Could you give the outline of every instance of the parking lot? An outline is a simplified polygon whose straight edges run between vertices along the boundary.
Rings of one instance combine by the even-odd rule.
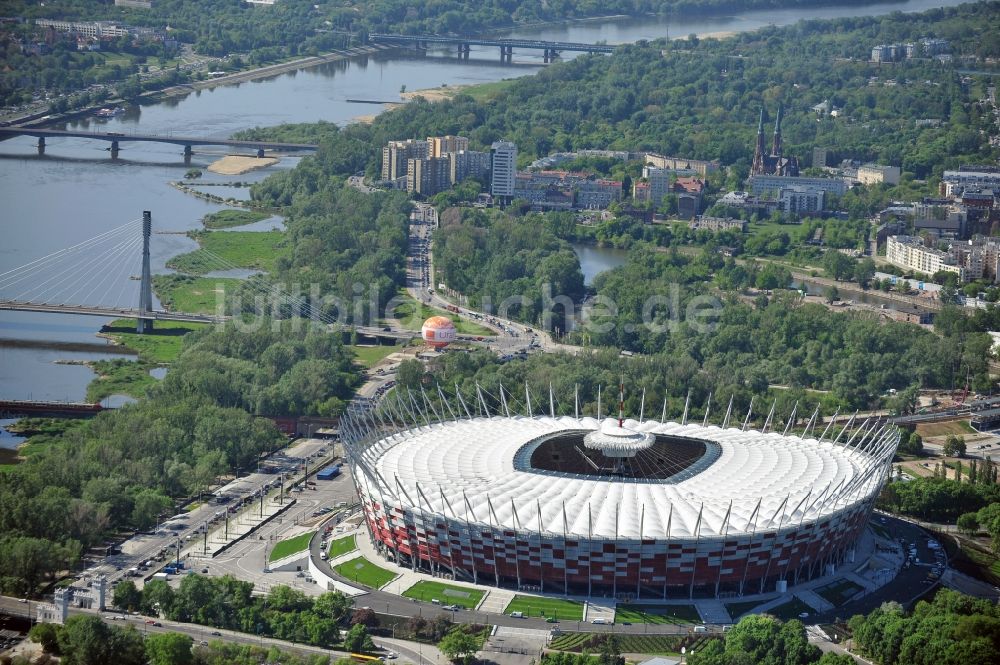
[[[321,460],[329,458],[333,451],[330,441],[319,439],[301,439],[289,448],[278,451],[259,464],[260,470],[238,478],[213,492],[210,498],[195,506],[192,510],[164,516],[164,521],[148,532],[138,534],[121,545],[121,553],[110,555],[85,571],[84,576],[104,574],[112,585],[124,577],[142,578],[169,559],[177,556],[177,551],[185,552],[201,539],[206,530],[211,531],[224,523],[227,515],[232,519],[260,498],[260,492],[276,492],[283,483],[288,496],[296,498],[306,490],[299,490],[292,484],[308,468],[311,472]]]

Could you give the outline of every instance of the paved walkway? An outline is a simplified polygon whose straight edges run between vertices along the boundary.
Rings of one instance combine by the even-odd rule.
[[[584,603],[584,611],[583,620],[592,622],[597,621],[609,624],[613,624],[616,616],[616,605],[615,601],[605,598],[593,599]]]
[[[704,623],[711,624],[729,624],[733,622],[725,605],[722,601],[714,599],[695,600],[695,606]]]

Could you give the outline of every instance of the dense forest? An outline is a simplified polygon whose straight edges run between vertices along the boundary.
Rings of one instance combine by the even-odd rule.
[[[785,419],[799,400],[798,417],[806,419],[818,402],[829,416],[836,409],[865,409],[881,404],[890,388],[902,391],[911,386],[952,388],[965,380],[967,368],[974,368],[973,376],[984,373],[987,357],[980,334],[958,333],[943,340],[937,335],[910,324],[884,324],[871,318],[835,313],[818,304],[802,305],[789,294],[752,303],[728,301],[711,328],[700,332],[682,320],[673,332],[653,333],[644,326],[590,332],[592,342],[617,335],[649,340],[652,350],[639,359],[621,358],[616,348],[598,348],[575,355],[553,354],[529,356],[524,362],[501,363],[489,353],[447,354],[432,367],[430,378],[447,387],[458,381],[464,395],[475,394],[474,382],[487,387],[494,396],[499,382],[518,393],[526,381],[538,394],[546,394],[550,383],[564,405],[579,385],[581,403],[592,413],[596,410],[597,386],[616,386],[622,370],[629,385],[645,387],[652,400],[646,405],[658,413],[664,396],[669,398],[668,415],[679,416],[689,387],[693,411],[706,408],[709,393],[714,393],[714,416],[722,419],[719,402],[734,396],[734,412],[745,414],[755,396],[759,418],[767,414],[762,402],[779,401],[776,413]],[[660,289],[660,283],[639,272],[644,262],[640,259],[634,277],[626,271],[615,277],[624,293],[621,304],[629,304],[644,295],[643,288]],[[400,369],[400,384],[418,390],[422,379],[420,366]],[[639,414],[638,393],[626,397],[629,414]],[[623,309],[618,320],[631,320],[633,310]]]
[[[435,233],[436,269],[450,288],[471,295],[470,305],[480,310],[489,302],[493,308],[501,307],[506,299],[515,298],[507,310],[509,316],[529,321],[537,320],[544,312],[544,297],[562,296],[578,303],[584,294],[583,277],[578,260],[571,246],[542,225],[538,216],[521,217],[489,214],[484,210],[454,208],[442,215],[440,229]]]
[[[881,665],[973,665],[994,663],[1000,648],[1000,612],[995,604],[948,590],[939,590],[931,602],[919,601],[911,614],[906,612],[896,603],[887,603],[866,617],[860,616],[853,617],[850,622],[854,640],[863,654]]]
[[[251,187],[254,198],[271,206],[284,206],[286,211],[287,244],[294,248],[291,253],[278,259],[272,281],[297,286],[305,297],[317,288],[323,300],[313,304],[323,317],[333,317],[345,323],[374,323],[386,304],[404,284],[408,221],[411,204],[404,192],[363,193],[345,185],[342,179],[329,177],[329,173],[339,173],[338,163],[345,157],[325,148],[315,159],[306,158],[294,170],[277,174]]]
[[[124,529],[148,529],[164,514],[173,514],[176,499],[199,494],[221,476],[252,467],[261,454],[279,448],[284,440],[271,421],[250,414],[338,414],[357,382],[350,351],[333,335],[296,331],[289,323],[276,327],[265,321],[254,330],[244,331],[233,325],[189,333],[184,350],[165,378],[139,403],[106,413],[55,436],[35,438],[36,451],[16,466],[5,468],[0,476],[0,582],[3,592],[30,593],[55,572],[73,567],[85,549],[101,543],[106,535]]]

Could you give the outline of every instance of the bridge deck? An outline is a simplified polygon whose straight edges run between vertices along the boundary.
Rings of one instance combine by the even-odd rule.
[[[220,316],[156,310],[143,313],[133,308],[115,308],[83,305],[43,304],[9,300],[0,300],[0,310],[71,314],[157,321],[169,321],[187,323],[203,323],[208,324],[223,323],[229,320],[230,316]],[[400,330],[386,330],[382,328],[367,326],[357,326],[353,329],[361,336],[401,340],[410,340],[417,336],[419,332]]]
[[[182,145],[214,145],[260,149],[283,150],[295,151],[300,150],[315,150],[319,147],[315,144],[307,144],[229,139],[205,137],[141,134],[128,134],[112,132],[100,132],[63,130],[16,126],[0,128],[0,139],[21,135],[25,135],[40,138],[87,138],[107,141],[128,142],[155,142]]]
[[[368,36],[370,41],[413,43],[426,43],[510,47],[548,50],[611,53],[615,48],[613,45],[519,39],[497,39],[462,37],[454,37],[431,35],[399,35],[376,33],[372,33]]]

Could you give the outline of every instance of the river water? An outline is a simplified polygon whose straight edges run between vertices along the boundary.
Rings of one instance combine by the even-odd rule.
[[[190,165],[184,165],[179,146],[151,143],[124,143],[118,162],[109,160],[105,144],[81,139],[49,139],[44,156],[38,156],[34,139],[22,137],[0,143],[0,198],[3,202],[4,241],[0,246],[0,273],[87,239],[139,217],[143,210],[152,210],[155,233],[151,245],[153,272],[164,272],[167,258],[196,248],[181,232],[200,227],[199,219],[221,207],[177,191],[166,183],[181,179],[188,168],[204,168],[223,153],[209,148],[196,153]],[[135,109],[111,120],[82,119],[67,126],[108,132],[200,135],[224,137],[240,129],[284,123],[325,120],[341,124],[381,110],[380,106],[352,103],[346,99],[396,100],[403,85],[412,90],[449,85],[488,82],[535,73],[542,64],[540,55],[516,51],[513,64],[502,64],[493,49],[474,49],[468,61],[439,50],[423,56],[400,53],[369,56],[191,94]],[[0,398],[80,400],[92,375],[85,367],[53,363],[61,359],[98,359],[102,354],[15,348],[3,341],[20,339],[94,342],[100,318],[0,311]],[[645,17],[529,27],[511,35],[557,41],[624,43],[644,39],[745,31],[768,25],[785,25],[807,16],[795,10],[746,12],[725,17]],[[808,18],[873,15],[961,4],[958,0],[911,0],[864,6],[830,6],[809,11]],[[295,165],[296,158],[286,158],[266,171],[230,177],[205,174],[204,180],[217,183],[252,182]],[[206,191],[246,197],[246,188],[206,187]],[[271,220],[254,228],[271,229],[276,222]],[[138,287],[134,281],[120,289]]]

